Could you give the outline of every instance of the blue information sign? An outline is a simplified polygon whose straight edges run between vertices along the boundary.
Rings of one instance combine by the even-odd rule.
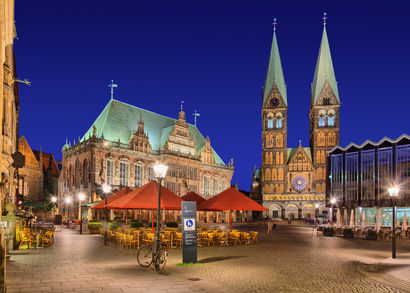
[[[183,259],[183,263],[197,263],[197,239],[196,206],[196,202],[182,202],[181,206],[182,224],[183,234],[182,241]]]

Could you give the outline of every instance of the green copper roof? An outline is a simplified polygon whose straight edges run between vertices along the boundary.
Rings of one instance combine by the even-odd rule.
[[[165,116],[161,115],[112,99],[106,106],[89,129],[81,139],[81,141],[87,139],[93,135],[93,126],[96,126],[96,135],[99,139],[103,137],[108,140],[117,142],[119,138],[121,143],[128,144],[133,134],[138,128],[138,121],[141,116],[144,123],[144,130],[148,137],[150,143],[153,150],[157,150],[165,145],[168,140],[169,134],[173,131],[176,120]],[[195,125],[188,124],[189,132],[193,138],[197,153],[200,153],[207,142]],[[214,155],[215,163],[226,165],[214,150]]]
[[[313,104],[315,104],[322,89],[327,80],[334,93],[338,101],[340,102],[339,97],[338,89],[333,66],[328,39],[327,37],[326,26],[324,26],[320,48],[317,61],[314,77],[312,85],[312,94]]]
[[[287,162],[289,162],[295,154],[297,152],[298,148],[287,148]],[[303,149],[306,154],[311,161],[312,161],[311,149],[308,147],[304,147]]]
[[[277,87],[283,99],[285,104],[287,105],[287,94],[286,85],[284,79],[282,67],[280,57],[277,40],[276,35],[276,31],[274,31],[271,49],[269,61],[263,92],[263,106],[264,106],[268,97],[274,85]]]

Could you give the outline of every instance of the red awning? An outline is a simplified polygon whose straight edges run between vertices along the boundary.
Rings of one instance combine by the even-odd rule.
[[[205,199],[196,193],[192,191],[181,197],[182,201],[193,201],[197,202],[197,206],[198,206],[202,203],[206,201]]]
[[[118,209],[156,209],[158,205],[158,184],[156,181],[152,181],[135,190],[111,202],[108,206],[109,208]],[[160,208],[170,210],[180,210],[182,201],[180,197],[173,193],[165,187],[161,186],[161,199]]]
[[[235,210],[250,211],[269,211],[267,209],[248,197],[243,194],[237,190],[235,188],[231,187],[209,199],[199,205],[198,210],[217,211],[225,211],[223,210],[231,211]]]
[[[133,191],[131,188],[127,187],[126,187],[111,195],[107,198],[107,202],[108,204],[126,194]],[[105,199],[102,200],[90,208],[95,209],[104,209],[105,207]]]

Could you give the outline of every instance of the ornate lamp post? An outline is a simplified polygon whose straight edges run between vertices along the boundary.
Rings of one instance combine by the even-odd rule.
[[[336,204],[336,199],[334,198],[332,198],[331,201],[331,224],[333,223],[333,219],[334,207],[335,202]]]
[[[161,190],[161,185],[162,181],[165,177],[167,172],[168,166],[165,165],[160,163],[156,163],[153,167],[155,176],[158,181],[158,196],[157,217],[156,238],[157,243],[156,244],[156,253],[160,252],[159,251],[160,243],[160,210]]]
[[[108,221],[108,211],[107,204],[108,195],[111,191],[111,186],[106,184],[104,184],[102,188],[103,188],[103,193],[105,193],[105,223],[104,240],[104,245],[107,245],[107,239]]]
[[[79,193],[78,195],[79,205],[80,221],[80,234],[82,234],[83,223],[82,214],[82,201],[86,200],[85,199],[85,194],[83,193]]]
[[[392,225],[392,258],[396,258],[396,232],[395,234],[396,226],[396,208],[394,200],[398,195],[400,190],[398,186],[395,186],[388,188],[388,191],[392,201],[393,214]]]

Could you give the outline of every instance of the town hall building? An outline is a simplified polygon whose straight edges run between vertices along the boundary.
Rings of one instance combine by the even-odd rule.
[[[90,203],[94,202],[104,197],[101,186],[106,183],[112,187],[113,192],[125,187],[137,188],[155,179],[153,165],[160,161],[169,166],[166,178],[162,181],[165,187],[180,196],[193,191],[206,198],[213,196],[230,187],[234,169],[232,159],[229,164],[225,164],[211,145],[210,137],[204,137],[195,125],[187,123],[182,105],[177,119],[170,118],[111,98],[107,105],[92,125],[81,139],[71,145],[67,141],[63,148],[62,170],[59,181],[59,203],[64,209],[63,197],[69,197],[75,199],[80,192],[85,193]]]
[[[288,103],[287,90],[281,64],[275,27],[267,72],[264,85],[262,99],[262,161],[260,169],[254,170],[251,196],[261,201],[265,207],[269,209],[269,218],[312,218],[321,213],[329,213],[325,203],[326,185],[326,151],[339,144],[340,127],[339,122],[340,100],[337,83],[335,77],[325,23],[311,90],[309,118],[310,122],[310,143],[308,147],[303,147],[300,142],[297,148],[289,148],[287,144],[287,117]]]

